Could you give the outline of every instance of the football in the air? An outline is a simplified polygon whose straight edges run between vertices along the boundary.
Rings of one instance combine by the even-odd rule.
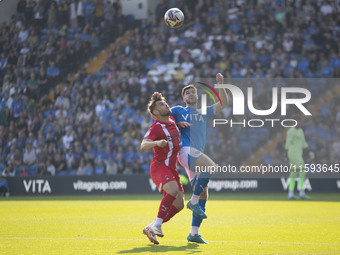
[[[173,28],[178,28],[182,26],[184,21],[184,15],[182,11],[180,9],[176,8],[172,8],[168,10],[167,10],[164,16],[165,23],[170,27]]]

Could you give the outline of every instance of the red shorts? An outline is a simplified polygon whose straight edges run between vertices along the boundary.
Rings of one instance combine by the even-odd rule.
[[[167,183],[171,181],[176,181],[179,187],[180,191],[184,192],[184,190],[180,182],[179,174],[178,173],[176,169],[172,169],[165,165],[164,162],[155,161],[151,163],[150,172],[151,178],[158,188],[160,193],[163,194],[167,192],[163,191],[163,186]]]

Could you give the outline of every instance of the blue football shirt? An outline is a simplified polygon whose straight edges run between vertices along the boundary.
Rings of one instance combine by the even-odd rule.
[[[203,152],[205,147],[206,142],[206,138],[207,128],[210,120],[214,114],[214,109],[216,108],[212,105],[207,107],[207,115],[202,115],[196,108],[177,106],[171,108],[172,112],[171,116],[175,118],[176,123],[181,122],[187,122],[193,125],[192,127],[188,127],[180,129],[181,135],[181,147],[188,146],[192,147],[199,150],[199,151]]]

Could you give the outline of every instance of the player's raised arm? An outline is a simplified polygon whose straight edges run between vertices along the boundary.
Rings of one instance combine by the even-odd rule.
[[[143,139],[142,143],[141,144],[140,150],[143,151],[147,151],[152,149],[157,146],[162,148],[166,146],[168,143],[168,141],[164,139],[160,140],[154,141],[150,139]]]
[[[219,91],[219,95],[221,99],[222,103],[222,106],[220,102],[219,102],[215,104],[215,112],[216,114],[220,112],[222,109],[228,105],[228,97],[225,89],[224,88],[220,88]],[[223,84],[224,78],[222,74],[220,73],[219,72],[216,76],[216,80],[217,84]]]

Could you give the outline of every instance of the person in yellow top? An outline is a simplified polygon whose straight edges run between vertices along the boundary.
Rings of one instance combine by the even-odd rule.
[[[304,188],[304,184],[306,173],[304,170],[303,149],[309,148],[304,135],[304,131],[299,127],[291,127],[287,132],[285,148],[288,152],[288,156],[289,162],[292,167],[291,168],[289,183],[288,199],[298,199],[294,194],[295,182],[298,172],[299,174],[299,197],[302,199],[310,199],[310,197],[305,194]]]

